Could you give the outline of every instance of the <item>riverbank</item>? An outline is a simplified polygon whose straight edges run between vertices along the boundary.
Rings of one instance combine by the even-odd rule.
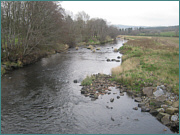
[[[82,87],[81,94],[88,96],[93,100],[98,99],[99,95],[110,94],[111,90],[110,87],[114,87],[119,88],[121,94],[117,96],[117,99],[124,94],[122,93],[126,92],[131,95],[135,102],[138,102],[138,106],[131,109],[138,110],[139,107],[142,112],[149,112],[159,120],[163,124],[167,126],[172,130],[179,133],[179,95],[179,57],[179,39],[173,38],[159,38],[145,37],[147,38],[139,37],[134,37],[130,36],[125,38],[130,40],[123,46],[119,49],[120,53],[123,53],[121,66],[112,69],[112,76],[101,74],[97,74],[86,77],[81,83]],[[111,99],[112,103],[115,99]]]
[[[172,93],[168,91],[168,87],[163,85],[155,87],[144,87],[143,86],[142,91],[136,91],[129,89],[127,85],[125,85],[121,82],[113,81],[113,77],[109,75],[103,74],[97,73],[99,74],[94,74],[90,76],[88,76],[81,82],[81,86],[83,86],[81,90],[81,94],[82,94],[86,97],[90,97],[92,101],[98,99],[100,95],[111,95],[109,94],[117,95],[116,98],[112,98],[108,101],[113,102],[121,98],[126,93],[133,98],[135,102],[138,102],[138,106],[133,107],[132,109],[135,110],[141,109],[141,112],[148,112],[157,118],[160,122],[168,127],[173,131],[177,133],[179,132],[179,97],[173,93]],[[111,87],[112,88],[114,87],[120,91],[116,93],[112,93]],[[107,106],[108,109],[114,109],[108,106]],[[166,129],[163,130],[166,131]]]
[[[7,57],[7,53],[3,51],[3,48],[1,51],[2,56],[1,57],[1,76],[7,72],[14,69],[21,68],[24,66],[34,63],[44,57],[46,57],[53,54],[58,53],[64,52],[64,51],[68,50],[69,46],[66,44],[57,44],[55,45],[44,45],[46,46],[40,45],[35,48],[37,49],[32,50],[32,52],[25,56],[21,55],[23,54],[23,49],[19,49],[14,51],[15,50],[11,50],[8,54],[10,55],[8,56]],[[87,42],[83,42],[77,43],[76,48],[77,50],[80,46],[84,46],[90,49],[91,49],[94,53],[96,49],[98,50],[99,48],[96,48],[93,46],[103,44],[116,41],[113,39],[109,37],[107,37],[105,41],[101,42],[95,38]]]
[[[125,38],[130,40],[123,46],[118,50],[125,55],[122,56],[122,62],[121,66],[112,69],[112,75],[114,81],[122,83],[126,86],[128,90],[134,93],[134,91],[141,93],[136,95],[139,99],[135,101],[141,102],[138,107],[141,107],[141,110],[150,112],[154,116],[165,125],[169,126],[173,130],[179,133],[179,114],[178,116],[179,108],[179,49],[179,40],[178,38],[146,37],[129,36]]]
[[[32,51],[32,52],[27,55],[23,56],[22,57],[23,52],[22,49],[20,49],[17,51],[15,52],[17,53],[16,57],[12,57],[15,55],[13,51],[13,50],[10,52],[8,53],[10,54],[7,58],[6,53],[5,51],[4,53],[2,49],[1,52],[2,55],[1,60],[1,76],[7,72],[14,69],[21,68],[24,66],[34,63],[44,57],[46,57],[53,54],[62,52],[66,51],[69,47],[68,45],[64,44],[59,44],[57,45],[53,45],[37,46],[37,48],[33,50]]]
[[[107,38],[103,41],[100,41],[95,38],[91,39],[87,42],[81,42],[76,45],[76,47],[84,46],[91,45],[99,45],[111,42],[114,42],[116,40],[109,37],[105,37]]]
[[[137,37],[128,36],[130,37],[125,37],[129,39],[129,40],[124,46],[119,49],[120,52],[124,54],[122,58],[122,65],[118,67],[112,69],[112,74],[114,78],[114,80],[122,82],[127,85],[130,89],[134,89],[135,90],[140,91],[142,87],[147,86],[157,86],[162,84],[168,86],[171,92],[173,92],[177,94],[179,94],[179,39],[177,38],[165,38],[139,37],[135,36]]]

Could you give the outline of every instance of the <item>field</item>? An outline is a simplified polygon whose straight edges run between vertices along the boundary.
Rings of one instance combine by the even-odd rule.
[[[121,66],[112,69],[112,74],[115,80],[119,82],[123,82],[128,88],[133,90],[140,91],[143,87],[148,86],[152,86],[165,85],[173,92],[177,94],[179,93],[179,38],[169,37],[154,37],[132,36],[127,36],[125,37],[130,40],[124,45],[124,46],[119,49],[122,54],[123,52],[122,62]]]
[[[169,31],[165,32],[153,33],[147,33],[149,34],[144,33],[140,33],[139,36],[154,36],[167,37],[175,37],[180,36],[178,35],[180,34],[175,31]]]

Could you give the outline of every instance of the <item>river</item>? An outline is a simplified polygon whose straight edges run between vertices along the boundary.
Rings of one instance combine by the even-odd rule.
[[[80,91],[81,89],[80,82],[88,75],[98,73],[111,74],[111,68],[119,66],[121,62],[107,62],[106,58],[117,59],[117,56],[123,56],[119,53],[112,52],[114,48],[119,48],[126,41],[122,40],[118,40],[117,43],[113,43],[100,46],[101,50],[98,50],[94,53],[85,48],[79,48],[79,50],[75,50],[75,48],[69,49],[69,51],[65,53],[55,54],[47,58],[44,58],[33,64],[23,68],[10,72],[1,78],[1,133],[4,134],[172,134],[173,132],[163,125],[147,112],[141,112],[140,108],[136,110],[131,109],[137,106],[137,104],[131,97],[126,94],[119,99],[116,99],[117,94],[113,94],[100,96],[97,100],[93,101],[88,97],[83,96]],[[118,93],[119,89],[111,88],[114,93]],[[113,96],[115,99],[113,103],[109,102],[109,101]],[[113,109],[108,109],[107,106],[113,107]],[[78,83],[72,82],[77,79]],[[163,129],[167,129],[167,131],[163,131]]]

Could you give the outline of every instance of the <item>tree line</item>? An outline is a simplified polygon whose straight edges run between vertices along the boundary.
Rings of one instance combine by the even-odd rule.
[[[179,37],[179,26],[171,26],[165,27],[166,26],[162,27],[147,27],[145,28],[141,27],[133,28],[119,29],[120,33],[120,35],[128,35],[143,36],[158,36],[173,37]]]
[[[1,51],[7,59],[12,61],[18,58],[23,58],[23,57],[31,54],[38,49],[38,45],[49,46],[59,44],[67,44],[72,47],[79,43],[83,42],[96,41],[103,42],[109,39],[114,38],[119,34],[119,30],[115,27],[107,24],[106,20],[99,18],[94,18],[90,19],[90,16],[84,12],[80,12],[74,17],[66,13],[62,7],[60,3],[51,1],[1,1]]]

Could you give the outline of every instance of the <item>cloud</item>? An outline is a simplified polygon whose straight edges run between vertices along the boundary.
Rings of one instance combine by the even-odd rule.
[[[93,18],[97,17],[105,19],[113,24],[135,25],[154,26],[161,26],[178,25],[179,23],[179,1],[65,1],[63,2],[62,3],[62,7],[73,12],[75,14],[79,12],[80,11],[84,11],[88,14],[89,14],[91,18]]]

